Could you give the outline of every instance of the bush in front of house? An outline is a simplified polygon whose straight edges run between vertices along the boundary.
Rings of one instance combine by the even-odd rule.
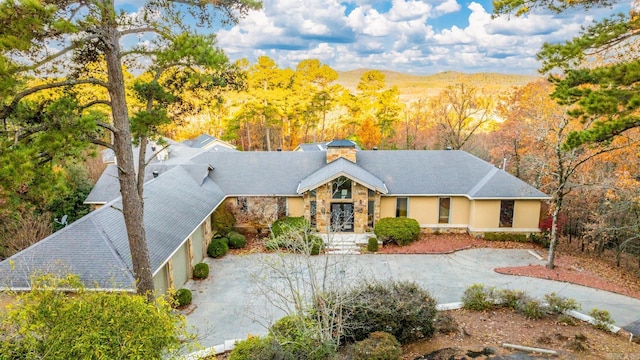
[[[399,217],[397,218],[381,218],[376,224],[374,228],[374,232],[378,238],[384,242],[382,243],[393,242],[401,246],[406,245],[418,239],[420,232],[420,226],[416,219]]]
[[[362,341],[372,333],[378,331],[384,331],[393,335],[400,343],[405,344],[417,340],[431,337],[435,332],[434,321],[436,314],[436,302],[429,292],[423,289],[415,283],[411,282],[388,281],[386,282],[366,283],[355,288],[345,295],[334,297],[343,299],[343,316],[345,323],[345,336],[347,341]]]
[[[204,279],[208,277],[209,273],[209,265],[205,263],[198,263],[194,266],[193,273],[193,277],[196,279]]]
[[[294,315],[288,315],[281,318],[269,327],[269,335],[278,341],[284,349],[285,353],[295,359],[315,359],[320,360],[331,359],[335,355],[336,349],[332,344],[324,343],[320,340],[317,331],[318,325],[315,320],[308,317],[302,317]]]
[[[482,284],[478,284],[476,283],[466,288],[464,292],[461,300],[464,308],[472,310],[481,311],[487,310],[491,308],[495,305],[494,298],[494,288],[487,288]]]
[[[210,257],[217,258],[224,256],[227,252],[228,252],[229,248],[226,242],[220,238],[218,239],[214,239],[209,245],[207,249],[207,253]]]
[[[484,234],[484,239],[491,241],[501,241],[522,242],[527,242],[530,240],[526,234],[518,233],[506,233],[488,232]]]
[[[302,230],[309,231],[309,224],[307,220],[302,216],[298,217],[287,217],[283,219],[275,221],[271,226],[271,236],[276,238],[282,235],[286,232],[292,230]]]
[[[247,242],[246,237],[238,232],[232,231],[227,234],[228,240],[228,244],[231,249],[238,249],[243,248],[246,246]]]
[[[225,203],[221,206],[217,207],[212,216],[212,230],[219,234],[226,234],[231,231],[234,227],[236,223],[236,219],[234,214],[229,203]]]
[[[189,289],[183,288],[181,288],[176,291],[174,295],[175,306],[178,307],[182,307],[191,304],[192,300],[192,293]]]
[[[402,349],[401,345],[393,335],[385,332],[372,332],[367,339],[355,343],[353,360],[398,360],[402,358]]]
[[[379,250],[379,246],[377,238],[372,237],[368,239],[367,247],[367,251],[370,252],[376,252]]]

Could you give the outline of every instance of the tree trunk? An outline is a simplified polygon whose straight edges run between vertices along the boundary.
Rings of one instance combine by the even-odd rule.
[[[546,266],[549,269],[554,269],[555,265],[554,266],[555,256],[555,248],[558,240],[557,227],[558,222],[558,218],[562,205],[563,196],[560,194],[554,203],[554,209],[552,217],[552,225],[550,237],[550,244],[549,249],[548,262]]]
[[[118,173],[123,206],[122,210],[127,232],[135,279],[137,293],[153,299],[154,286],[144,226],[143,198],[138,188],[134,163],[131,134],[126,101],[124,81],[120,58],[119,34],[114,20],[111,20],[105,38],[105,59],[107,67],[109,84],[108,90],[111,103],[114,130],[114,151],[117,157]],[[115,10],[111,9],[114,15]]]

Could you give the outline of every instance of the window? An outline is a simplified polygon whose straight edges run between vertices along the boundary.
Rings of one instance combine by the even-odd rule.
[[[512,227],[513,223],[514,209],[514,200],[502,200],[500,210],[500,220],[499,227]]]
[[[408,199],[406,198],[397,198],[396,207],[396,217],[407,217],[408,213]]]
[[[445,224],[449,223],[450,219],[450,208],[451,198],[446,197],[448,198],[439,198],[439,219],[438,223]]]
[[[367,212],[368,216],[368,221],[367,225],[369,228],[373,228],[374,224],[374,217],[375,197],[375,191],[369,189],[368,192],[368,208]]]
[[[242,213],[246,213],[248,210],[248,201],[247,197],[238,197],[237,200],[237,206],[240,212]]]
[[[285,218],[287,215],[287,201],[286,197],[277,197],[277,218],[280,219]]]
[[[332,194],[333,199],[352,199],[352,184],[351,180],[343,176],[341,176],[333,181],[332,186]]]

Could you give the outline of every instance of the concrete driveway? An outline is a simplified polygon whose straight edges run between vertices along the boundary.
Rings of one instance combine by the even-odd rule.
[[[312,268],[316,271],[326,268],[330,270],[326,278],[327,286],[353,283],[360,278],[370,278],[414,281],[432,293],[439,303],[459,302],[466,287],[475,283],[479,283],[499,288],[523,290],[536,298],[554,292],[561,296],[575,299],[582,304],[581,312],[587,313],[594,308],[609,310],[618,327],[640,323],[640,300],[604,291],[556,281],[498,274],[492,270],[497,267],[536,264],[545,264],[524,250],[490,249],[472,249],[445,255],[394,255],[378,254],[356,255],[327,255],[314,257]],[[210,266],[210,277],[202,281],[191,281],[185,286],[193,291],[193,305],[184,311],[188,322],[198,334],[201,345],[208,346],[222,344],[225,340],[246,338],[248,334],[257,335],[265,334],[267,325],[285,313],[275,305],[287,306],[286,301],[268,301],[263,291],[264,287],[282,290],[282,277],[273,273],[274,264],[287,274],[302,278],[308,275],[305,266],[285,267],[303,260],[288,254],[283,266],[282,258],[274,254],[255,254],[240,256],[227,256],[221,259],[206,259]]]

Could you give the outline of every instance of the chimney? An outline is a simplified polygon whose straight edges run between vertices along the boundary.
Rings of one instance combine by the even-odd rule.
[[[344,158],[356,164],[356,144],[349,140],[334,140],[327,144],[326,155],[326,162],[330,163],[339,158]]]

